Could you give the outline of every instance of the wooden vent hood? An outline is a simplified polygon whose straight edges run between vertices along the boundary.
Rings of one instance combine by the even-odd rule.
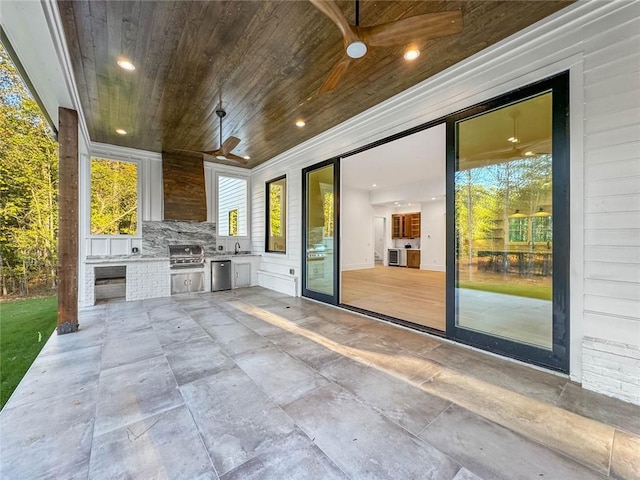
[[[162,152],[163,168],[164,210],[164,220],[173,220],[203,222],[207,220],[207,211],[204,166],[202,158],[166,152]]]

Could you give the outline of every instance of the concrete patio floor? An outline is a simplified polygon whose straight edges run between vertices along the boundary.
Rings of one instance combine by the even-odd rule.
[[[565,378],[304,299],[288,297],[262,288],[246,289],[95,306],[81,311],[79,333],[52,337],[0,415],[0,478],[5,479],[338,479],[544,479],[640,478],[640,408],[584,390]]]

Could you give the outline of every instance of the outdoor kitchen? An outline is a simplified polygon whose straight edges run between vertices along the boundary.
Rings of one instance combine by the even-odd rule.
[[[227,249],[227,241],[217,242],[215,223],[202,222],[159,221],[142,221],[141,226],[141,238],[140,247],[132,247],[129,254],[87,256],[85,274],[85,306],[108,301],[130,301],[169,296],[173,294],[185,294],[212,291],[212,263],[228,262],[228,288],[238,288],[257,285],[260,256],[251,254],[247,237],[234,242],[234,249]]]

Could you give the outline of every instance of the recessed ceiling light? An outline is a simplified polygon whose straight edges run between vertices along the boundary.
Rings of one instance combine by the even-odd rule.
[[[433,197],[430,199],[435,200],[436,200],[436,197]]]
[[[127,133],[127,131],[121,128],[117,128],[115,131],[117,134],[122,135],[126,135]]]
[[[377,187],[377,184],[373,183],[375,184],[372,184],[372,187]]]
[[[397,202],[395,202],[395,205],[399,205],[399,203]]]
[[[306,124],[306,122],[304,120],[300,119],[295,122],[295,125],[300,128],[304,127]]]
[[[528,151],[523,154],[526,156],[533,156],[534,154],[534,152],[530,151]]]
[[[406,204],[409,206],[412,204],[410,203]]]
[[[519,141],[517,137],[512,136],[507,139],[509,142],[516,143]]]
[[[122,68],[128,71],[132,71],[136,68],[134,64],[129,61],[124,59],[117,60],[117,64]]]
[[[410,61],[412,61],[418,58],[420,54],[420,50],[413,48],[411,48],[406,51],[403,56],[405,60]]]
[[[250,160],[251,157],[247,155],[246,154],[243,158],[246,160]]]

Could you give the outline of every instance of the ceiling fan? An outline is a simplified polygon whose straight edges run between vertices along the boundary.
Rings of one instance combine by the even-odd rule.
[[[480,152],[462,159],[467,162],[473,162],[475,167],[481,166],[483,164],[487,165],[499,161],[504,161],[517,160],[540,155],[547,155],[551,153],[552,149],[551,138],[542,138],[524,143],[521,140],[518,128],[518,121],[521,114],[520,110],[514,110],[508,114],[512,121],[512,135],[505,140],[511,144],[509,147]]]
[[[219,148],[215,150],[207,151],[177,150],[179,151],[203,154],[206,155],[204,159],[207,160],[206,156],[213,157],[218,160],[223,160],[243,164],[247,164],[248,160],[244,157],[232,153],[232,151],[241,141],[240,139],[234,136],[229,136],[223,143],[222,134],[222,123],[223,119],[226,115],[226,111],[222,107],[221,102],[214,112],[219,119]]]
[[[359,26],[359,0],[355,0],[355,25],[351,25],[334,0],[309,0],[314,6],[336,24],[342,34],[345,48],[345,54],[332,69],[320,89],[320,93],[332,90],[336,87],[352,60],[363,57],[371,47],[405,45],[417,40],[422,41],[460,33],[462,29],[462,14],[460,10],[423,14],[404,18],[391,22],[365,27]]]

